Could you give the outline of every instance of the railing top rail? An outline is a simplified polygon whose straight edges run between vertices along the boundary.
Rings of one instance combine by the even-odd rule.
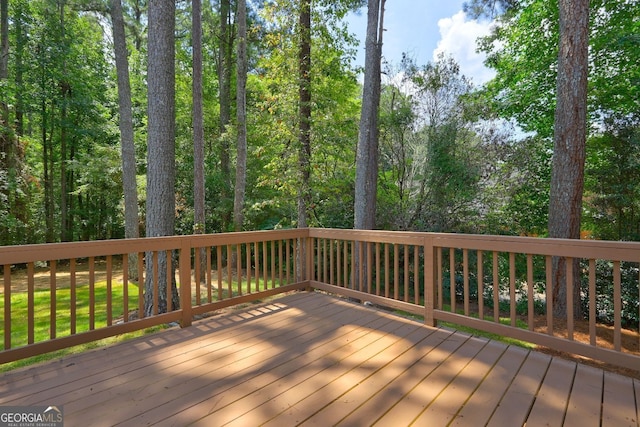
[[[289,230],[261,231],[199,235],[190,235],[125,239],[39,244],[10,246],[0,247],[0,265],[6,265],[42,261],[92,257],[151,251],[158,251],[178,249],[186,245],[190,247],[197,247],[238,244],[248,242],[257,242],[304,237],[308,236],[308,229],[287,229]]]
[[[539,255],[560,256],[589,259],[604,259],[636,262],[640,261],[640,242],[623,242],[592,240],[564,239],[550,238],[505,236],[484,235],[443,234],[433,234],[434,246],[472,249],[503,252],[510,252]]]
[[[370,230],[338,229],[310,228],[309,231],[309,236],[315,238],[333,239],[342,240],[353,240],[369,242],[404,244],[420,245],[424,244],[425,233],[412,232],[394,231]]]
[[[309,232],[311,237],[399,244],[428,244],[438,247],[452,247],[456,248],[553,256],[567,256],[576,258],[595,259],[606,259],[636,262],[640,261],[640,242],[626,242],[528,237],[468,234],[413,232],[406,232],[367,230],[315,229],[311,228]]]
[[[622,242],[591,240],[582,240],[486,235],[434,233],[367,230],[310,228],[211,234],[93,241],[11,246],[0,247],[0,265],[57,259],[65,259],[112,255],[149,251],[178,249],[184,245],[192,247],[231,245],[243,243],[310,237],[319,238],[414,245],[431,244],[437,247],[451,247],[490,251],[523,253],[537,255],[566,256],[589,259],[606,259],[636,262],[640,261],[640,242]]]

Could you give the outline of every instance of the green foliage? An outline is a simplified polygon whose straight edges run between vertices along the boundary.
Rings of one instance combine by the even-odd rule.
[[[550,137],[553,133],[553,124],[555,105],[556,68],[558,47],[558,3],[541,0],[530,0],[518,4],[499,17],[498,22],[491,35],[481,40],[479,49],[487,54],[487,65],[497,71],[496,78],[486,85],[487,99],[492,101],[494,110],[502,117],[515,120],[526,131],[535,131],[540,137]],[[598,0],[590,2],[590,30],[589,111],[592,125],[607,118],[631,115],[637,116],[637,107],[640,95],[639,52],[640,40],[637,36],[640,22],[640,9],[635,1],[615,1]]]
[[[587,144],[587,158],[585,189],[585,219],[586,225],[594,238],[609,240],[640,240],[640,130],[636,128],[623,128],[590,139]]]
[[[639,263],[622,262],[620,266],[622,305],[619,314],[623,327],[638,329],[640,312],[638,279],[639,275]],[[596,292],[595,296],[596,306],[595,308],[597,321],[608,324],[613,324],[615,319],[614,292],[614,281],[613,277],[614,267],[612,262],[600,260],[596,260]],[[586,314],[590,313],[588,303],[590,298],[588,278],[584,277],[582,283],[582,291],[585,296],[582,300],[583,312]],[[586,261],[582,267],[587,270]]]

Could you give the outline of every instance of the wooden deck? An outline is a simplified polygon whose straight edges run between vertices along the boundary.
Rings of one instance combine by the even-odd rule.
[[[5,374],[0,378],[0,405],[63,405],[65,426],[157,425],[245,426],[290,426],[294,425],[397,426],[491,425],[500,426],[639,426],[640,381],[535,352],[441,328],[435,329],[391,314],[318,293],[296,293],[260,305],[198,321],[191,328],[174,329],[105,348]]]

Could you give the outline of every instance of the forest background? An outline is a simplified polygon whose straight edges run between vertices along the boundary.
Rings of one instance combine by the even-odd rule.
[[[375,228],[386,229],[547,236],[554,117],[559,7],[553,2],[530,0],[492,14],[492,34],[477,41],[496,77],[482,86],[475,86],[446,52],[433,62],[418,64],[408,55],[399,63],[384,61],[379,119],[379,165]],[[0,181],[0,245],[125,238],[125,193],[133,189],[125,184],[119,120],[121,114],[112,23],[114,1],[101,0],[2,0],[2,63],[0,67],[1,134]],[[366,6],[357,0],[298,2],[248,1],[246,49],[246,182],[241,229],[251,230],[296,227],[300,224],[300,189],[305,187],[305,221],[308,226],[353,228],[356,150],[362,88],[354,62],[357,43],[346,24],[345,15]],[[636,0],[591,1],[587,151],[582,226],[583,237],[614,240],[640,240],[640,8]],[[236,91],[238,32],[237,2],[210,0],[202,4],[201,23],[205,222],[195,220],[194,159],[192,2],[175,1],[175,234],[233,231],[238,136]],[[122,0],[129,77],[135,164],[138,231],[145,236],[147,155],[148,3],[144,0]],[[300,7],[310,4],[310,115],[308,147],[301,147],[299,51],[302,28]],[[474,10],[472,1],[466,12],[486,20],[486,11]],[[301,152],[308,152],[308,163],[301,165]]]

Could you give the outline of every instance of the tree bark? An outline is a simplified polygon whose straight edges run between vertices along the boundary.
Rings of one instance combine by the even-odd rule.
[[[175,17],[175,2],[171,0],[151,0],[149,4],[148,65],[148,109],[147,172],[146,237],[152,237],[173,235],[175,226],[175,53],[174,37]],[[174,273],[171,278],[167,277],[167,262],[172,262],[172,269],[175,270],[175,264],[165,251],[158,253],[158,307],[154,307],[154,284],[152,254],[147,252],[145,291],[145,315],[150,315],[155,312],[162,313],[168,311],[167,279],[172,281],[172,308],[176,309],[179,305]]]
[[[298,228],[304,228],[308,227],[308,211],[310,200],[310,171],[311,149],[311,55],[311,0],[303,0],[300,5],[299,26],[300,40],[298,60],[299,102],[299,136],[299,148],[298,157],[300,180],[298,192]]]
[[[4,82],[8,80],[9,41],[8,28],[8,0],[0,0],[0,82]],[[0,100],[0,107],[1,111],[0,115],[3,126],[8,126],[9,118],[7,101],[4,98]],[[0,136],[3,140],[3,149],[5,142],[5,134],[4,130]]]
[[[9,111],[7,101],[3,96],[0,100],[0,170],[5,171],[9,171],[12,154],[12,148],[11,134],[9,131]],[[0,0],[0,85],[5,87],[8,80],[9,37],[8,36],[8,0]]]
[[[237,125],[237,149],[236,172],[234,202],[234,231],[241,231],[243,227],[244,215],[244,204],[246,185],[247,140],[246,117],[246,92],[247,70],[247,41],[246,0],[238,0],[237,11],[238,33],[237,56],[237,87],[236,91]]]
[[[205,193],[204,170],[204,131],[203,108],[202,32],[201,0],[192,0],[192,27],[193,75],[192,87],[193,109],[194,166],[194,234],[205,234]],[[200,264],[200,277],[196,277],[195,281],[205,282],[206,253],[204,248],[200,248],[196,259]]]
[[[128,58],[123,14],[121,0],[111,0],[111,14],[116,68],[118,89],[119,125],[121,144],[122,167],[125,221],[125,238],[136,238],[140,236],[139,227],[136,170],[137,172],[135,153],[133,120]],[[130,254],[128,271],[130,279],[137,280],[137,254]]]
[[[354,205],[354,229],[374,229],[375,223],[378,164],[378,114],[380,101],[381,83],[380,79],[381,69],[382,41],[384,8],[385,0],[368,0],[368,16],[365,61],[365,70],[363,88],[362,104],[356,160],[356,175]]]
[[[554,147],[550,193],[549,220],[549,237],[579,239],[581,222],[586,140],[588,51],[589,0],[559,0],[560,26],[557,85],[557,103],[555,112]],[[566,258],[554,258],[553,263],[553,303],[555,315],[567,316]],[[578,260],[573,260],[573,312],[576,317],[580,316],[580,294]]]
[[[231,11],[230,0],[220,0],[220,30],[218,58],[219,100],[220,111],[219,122],[220,142],[221,140],[220,155],[221,172],[223,180],[222,190],[220,196],[223,208],[222,217],[222,226],[224,231],[226,231],[231,220],[231,211],[227,209],[231,195],[231,167],[230,146],[229,139],[227,135],[228,128],[231,118],[231,78],[233,43],[233,27],[231,23]]]

